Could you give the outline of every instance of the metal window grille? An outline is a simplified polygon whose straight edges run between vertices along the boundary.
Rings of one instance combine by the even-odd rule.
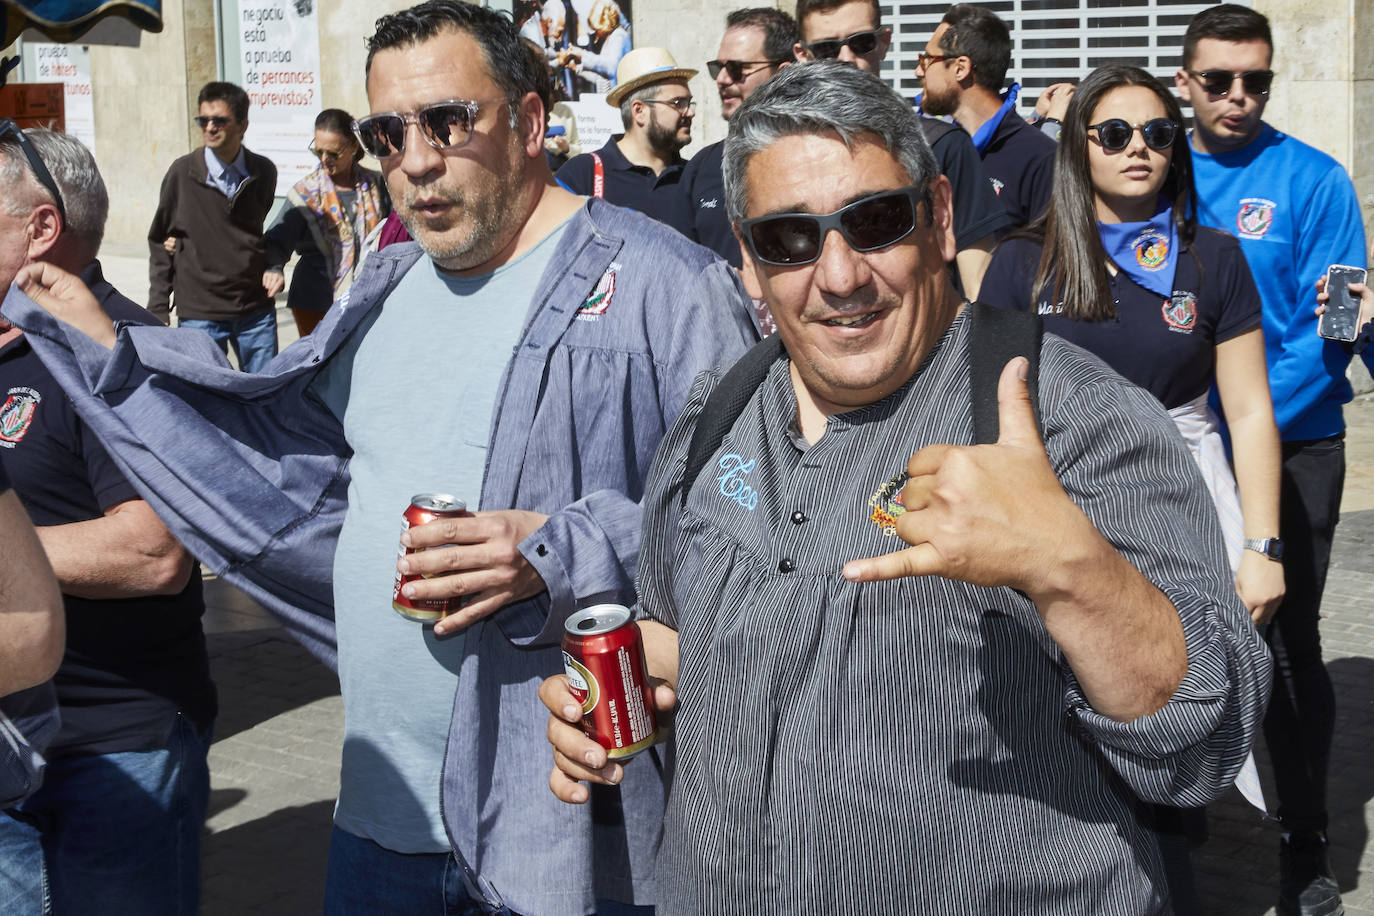
[[[994,0],[978,4],[992,10],[1008,23],[1015,46],[1007,80],[1022,83],[1019,110],[1028,116],[1042,90],[1055,82],[1080,80],[1098,66],[1109,63],[1126,63],[1144,68],[1171,85],[1180,63],[1184,32],[1193,14],[1214,5],[1183,0]],[[883,65],[882,76],[904,96],[912,99],[921,89],[914,73],[917,59],[948,8],[950,3],[897,3],[883,6],[883,22],[894,30],[893,47]]]

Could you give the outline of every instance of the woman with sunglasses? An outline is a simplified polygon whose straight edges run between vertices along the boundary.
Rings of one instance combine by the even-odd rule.
[[[1058,150],[1052,202],[1045,216],[999,246],[985,277],[979,298],[993,305],[1040,311],[1047,329],[1097,354],[1124,376],[1153,393],[1170,412],[1193,451],[1217,505],[1237,590],[1257,625],[1265,623],[1284,594],[1283,565],[1266,553],[1267,541],[1278,536],[1279,445],[1267,380],[1258,291],[1237,243],[1230,235],[1197,226],[1190,154],[1178,102],[1151,74],[1133,67],[1111,66],[1096,70],[1080,84],[1066,111]],[[1214,382],[1233,442],[1234,477],[1207,397]]]
[[[334,301],[348,289],[364,253],[364,240],[391,212],[390,198],[380,174],[359,165],[363,152],[352,132],[353,118],[341,109],[326,109],[316,117],[314,141],[309,148],[319,160],[318,167],[298,182],[287,195],[287,203],[265,235],[270,271],[281,272],[293,253],[300,253],[287,300],[301,337],[310,333]]]

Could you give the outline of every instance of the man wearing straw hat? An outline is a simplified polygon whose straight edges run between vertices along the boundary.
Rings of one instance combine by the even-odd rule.
[[[685,224],[684,201],[676,191],[685,161],[679,151],[691,141],[691,128],[695,110],[688,82],[698,71],[679,67],[671,54],[663,48],[647,47],[632,50],[621,59],[617,69],[617,85],[606,94],[607,103],[620,109],[625,133],[614,136],[598,151],[579,155],[568,161],[556,174],[559,182],[578,195],[602,198],[614,204],[642,212],[679,229]]]

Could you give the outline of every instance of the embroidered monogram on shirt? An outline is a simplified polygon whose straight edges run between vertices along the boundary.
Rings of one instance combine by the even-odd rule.
[[[716,477],[721,495],[735,502],[751,512],[756,508],[758,501],[758,493],[743,481],[754,469],[757,463],[753,459],[747,460],[736,454],[726,454],[719,459],[718,466],[725,472]]]

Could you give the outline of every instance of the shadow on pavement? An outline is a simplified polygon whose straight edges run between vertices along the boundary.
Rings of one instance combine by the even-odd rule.
[[[1360,865],[1369,842],[1369,828],[1366,818],[1366,809],[1374,795],[1374,768],[1371,764],[1370,740],[1374,733],[1374,659],[1361,657],[1335,659],[1328,664],[1337,700],[1332,772],[1328,789],[1330,854],[1333,871],[1344,894],[1359,887]]]
[[[214,738],[216,743],[289,711],[302,707],[322,698],[339,695],[339,683],[335,674],[304,651],[278,628],[217,634],[207,636],[212,676],[218,688],[220,713],[216,721]]]
[[[245,913],[291,914],[320,912],[323,903],[326,868],[334,802],[329,800],[299,806],[282,808],[255,820],[206,836],[203,841],[202,916],[241,916]],[[237,799],[216,799],[222,792],[212,793],[211,806],[237,803]]]

